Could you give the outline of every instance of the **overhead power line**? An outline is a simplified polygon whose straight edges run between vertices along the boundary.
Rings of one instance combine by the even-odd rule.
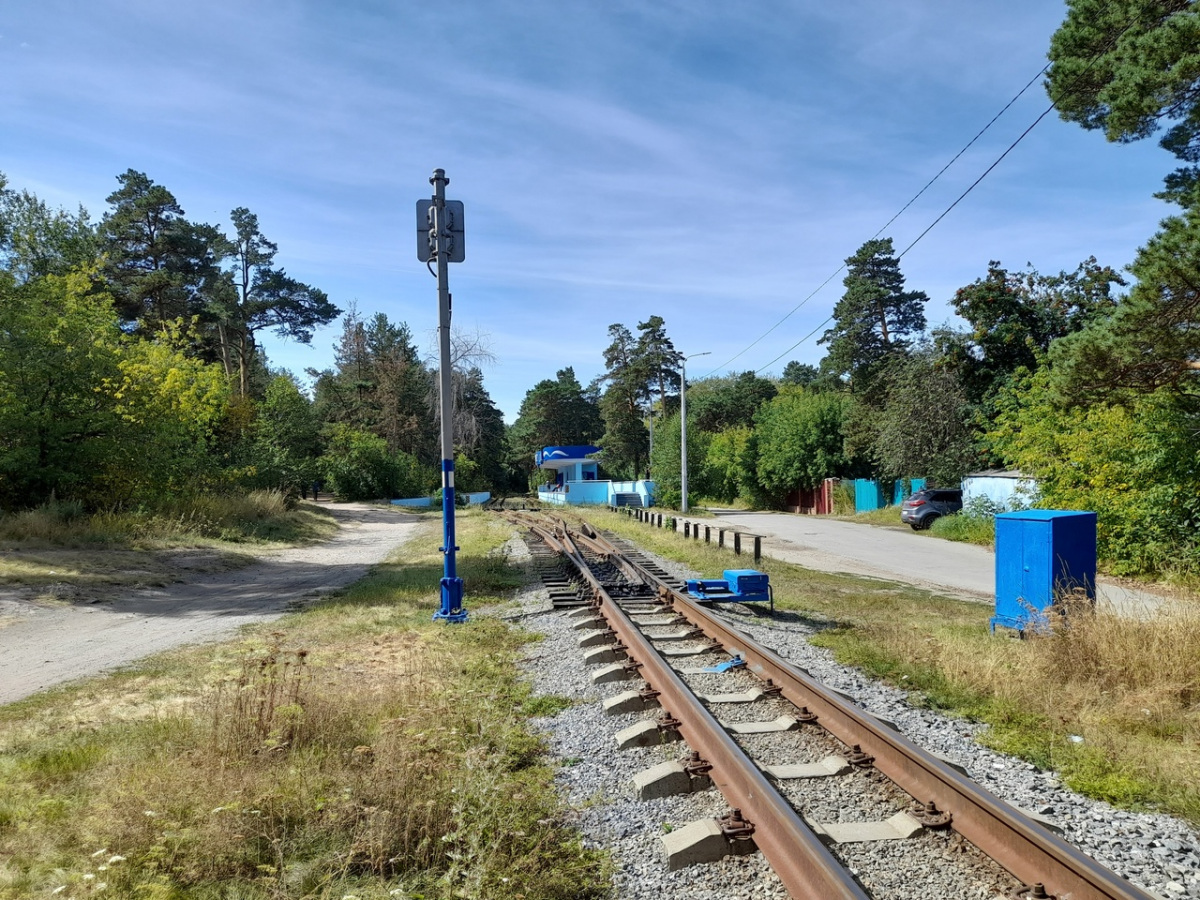
[[[987,175],[991,173],[1002,160],[1058,105],[1056,101],[1050,104],[1000,155],[986,170],[928,226],[897,256],[898,261],[922,239],[981,182]],[[1078,77],[1068,90],[1067,95],[1074,94],[1076,85],[1083,83],[1083,78],[1100,59],[1102,55],[1114,48],[1122,36],[1136,23],[1137,19],[1136,15],[1125,24],[1123,28],[1108,41],[1106,45],[1097,52],[1089,61],[1087,66],[1080,72]],[[763,372],[812,337],[826,325],[834,319],[832,312],[821,324],[765,365],[755,370],[755,374]],[[793,312],[805,303],[828,283],[837,274],[845,268],[844,263],[836,272],[792,310]],[[1050,68],[1047,65],[1004,107],[1006,109],[1035,81]],[[981,134],[1004,112],[1003,108],[980,133]],[[933,183],[950,165],[949,163],[929,184]],[[915,196],[920,196],[929,185],[928,184]],[[888,225],[898,217],[899,213],[889,221]],[[962,155],[962,151],[956,155],[955,159]],[[877,237],[883,228],[871,238]],[[771,329],[781,324],[783,320]],[[747,351],[743,350],[738,356]],[[978,134],[971,144],[978,138]],[[912,200],[905,208],[911,205]],[[784,319],[791,315],[790,312]],[[755,344],[751,344],[747,350]]]
[[[871,239],[878,237],[906,211],[968,150],[988,131],[991,127],[1048,69],[1046,65],[1002,107],[982,129],[973,137],[912,197],[881,227],[872,235]],[[724,368],[750,350],[786,321],[826,286],[846,268],[844,262],[816,288],[766,331],[745,348],[725,362],[705,375],[707,377],[717,371]]]
[[[977,179],[944,210],[902,251],[896,256],[897,260],[901,259],[977,186],[1044,118],[1051,111],[1055,108],[1055,104],[1051,104],[1003,152]],[[775,358],[763,366],[755,370],[755,374],[764,371],[812,337],[816,332],[833,320],[832,313],[818,327],[785,350]]]

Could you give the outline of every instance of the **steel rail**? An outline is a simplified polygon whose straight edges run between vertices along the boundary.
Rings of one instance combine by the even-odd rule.
[[[741,809],[744,817],[755,825],[754,841],[791,895],[797,898],[820,898],[824,900],[868,900],[869,896],[806,824],[680,678],[596,578],[574,542],[591,544],[594,539],[551,533],[539,525],[524,520],[526,527],[564,547],[564,555],[574,563],[601,603],[599,610],[625,647],[625,653],[654,690],[658,691],[660,705],[679,719],[679,730],[690,748],[698,752],[713,768],[709,776],[731,806]]]
[[[1049,895],[1080,900],[1154,900],[1153,896],[1123,879],[940,760],[927,753],[870,714],[846,702],[803,671],[747,637],[657,577],[634,560],[628,560],[676,611],[705,635],[721,643],[730,654],[740,656],[753,673],[772,682],[791,703],[817,714],[819,723],[847,745],[857,745],[874,759],[875,767],[920,802],[933,801],[942,810],[952,814],[952,827],[1022,882],[1042,884]],[[586,541],[606,548],[602,552],[621,554],[622,550],[601,536]]]

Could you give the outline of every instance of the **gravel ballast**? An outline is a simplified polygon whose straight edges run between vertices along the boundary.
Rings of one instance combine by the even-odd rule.
[[[531,646],[523,667],[538,693],[561,695],[576,702],[561,714],[538,722],[560,767],[558,781],[578,829],[590,845],[608,848],[614,859],[614,896],[622,898],[680,898],[684,900],[737,900],[788,896],[760,854],[729,857],[717,863],[667,872],[661,840],[664,833],[701,818],[724,814],[727,805],[715,790],[647,802],[635,799],[631,780],[636,772],[683,754],[684,744],[617,750],[613,735],[623,727],[657,714],[657,709],[626,715],[605,715],[601,701],[639,682],[593,685],[577,644],[579,634],[568,611],[551,608],[545,589],[524,590],[515,600],[518,610],[504,613],[545,637]],[[1200,865],[1196,833],[1183,821],[1164,815],[1126,812],[1076,795],[1059,784],[1057,777],[1023,762],[979,746],[975,739],[982,726],[910,706],[905,692],[874,682],[857,670],[836,664],[828,651],[808,645],[813,629],[797,619],[761,617],[749,608],[727,605],[715,610],[750,636],[832,688],[851,696],[860,707],[892,723],[914,743],[961,766],[985,789],[1057,826],[1065,839],[1125,878],[1162,898],[1200,898]],[[841,846],[839,851],[871,889],[889,897],[967,897],[963,890],[934,894],[928,881],[922,886],[909,885],[905,841]],[[506,547],[513,561],[528,557],[523,542],[515,539]],[[681,577],[698,577],[661,558],[659,564]],[[969,897],[998,896],[981,881]],[[880,872],[894,872],[896,884],[879,883]],[[753,752],[754,741],[742,740],[743,747]]]

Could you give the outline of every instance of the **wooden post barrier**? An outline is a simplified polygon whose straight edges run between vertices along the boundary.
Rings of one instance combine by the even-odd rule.
[[[735,531],[733,535],[734,543],[733,549],[735,554],[740,555],[742,551],[741,544],[741,533]]]
[[[721,549],[725,547],[725,533],[726,533],[724,528],[718,528],[718,545]]]
[[[711,543],[711,526],[705,524],[704,529],[704,537],[705,543]]]
[[[762,537],[755,534],[753,544],[753,558],[756,564],[761,561],[761,547]]]

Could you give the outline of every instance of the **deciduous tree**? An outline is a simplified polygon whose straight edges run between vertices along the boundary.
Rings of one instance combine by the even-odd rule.
[[[0,283],[0,504],[8,508],[39,504],[51,496],[82,501],[91,508],[161,500],[211,486],[217,478],[218,460],[210,451],[217,424],[225,412],[227,383],[219,370],[180,352],[178,335],[168,332],[153,340],[135,339],[121,332],[110,296],[94,291],[94,272],[78,271],[65,276],[49,275],[16,287],[6,272]]]
[[[988,437],[1011,465],[1038,479],[1040,507],[1096,511],[1100,558],[1119,574],[1176,573],[1194,576],[1200,569],[1200,474],[1196,450],[1200,443],[1200,414],[1169,388],[1131,396],[1124,405],[1101,402],[1064,407],[1052,385],[1050,371],[1044,367],[1001,392],[1000,414]]]
[[[842,431],[843,421],[853,400],[846,393],[810,392],[802,388],[784,387],[778,396],[763,406],[758,413],[756,433],[758,457],[756,465],[760,487],[778,503],[788,491],[814,487],[827,477],[849,477],[861,470],[861,463],[846,454]]]
[[[972,426],[973,408],[956,374],[940,364],[935,356],[927,352],[916,354],[889,370],[884,406],[875,418],[875,431],[871,449],[872,458],[884,478],[926,477],[938,485],[957,485],[965,474],[978,466],[980,455],[976,448]]]
[[[680,508],[682,496],[681,491],[682,448],[679,410],[661,419],[661,424],[657,426],[655,443],[652,453],[653,478],[656,488],[655,503],[672,508]],[[689,422],[687,437],[687,454],[689,478],[689,503],[697,500],[704,489],[703,476],[704,466],[712,436],[695,428],[693,423]]]
[[[27,190],[18,191],[7,189],[4,176],[0,173],[0,263],[19,284],[48,275],[64,275],[73,270],[94,265],[98,254],[98,238],[87,211],[81,206],[76,213],[52,208]]]
[[[83,272],[63,277],[50,275],[17,288],[9,277],[0,281],[0,418],[0,502],[7,508],[38,505],[55,492],[62,498],[86,499],[92,476],[114,450],[113,435],[120,425],[111,390],[102,386],[120,383],[120,333],[110,297],[91,293],[91,282]]]
[[[316,461],[321,452],[319,426],[314,413],[312,401],[302,393],[294,377],[287,372],[275,376],[268,385],[261,401],[257,405],[257,416],[254,427],[253,455],[256,470],[254,480],[258,485],[277,489],[294,494],[313,480],[316,470]]]
[[[764,503],[764,493],[758,484],[756,460],[757,456],[757,440],[754,428],[747,426],[736,426],[712,435],[708,443],[701,475],[698,481],[706,495],[718,500],[729,502],[739,499],[756,506]]]
[[[771,381],[756,376],[752,370],[741,373],[704,379],[688,385],[688,404],[689,420],[695,419],[695,427],[708,432],[716,433],[731,428],[752,426],[757,410],[779,392]]]
[[[992,260],[986,276],[956,291],[952,303],[957,313],[971,326],[964,332],[940,332],[937,338],[945,358],[945,365],[958,372],[972,402],[983,404],[998,386],[1008,380],[1019,368],[1035,369],[1054,341],[1111,316],[1119,303],[1112,289],[1127,282],[1114,270],[1089,257],[1073,271],[1046,277],[1033,269],[1013,273]]]

